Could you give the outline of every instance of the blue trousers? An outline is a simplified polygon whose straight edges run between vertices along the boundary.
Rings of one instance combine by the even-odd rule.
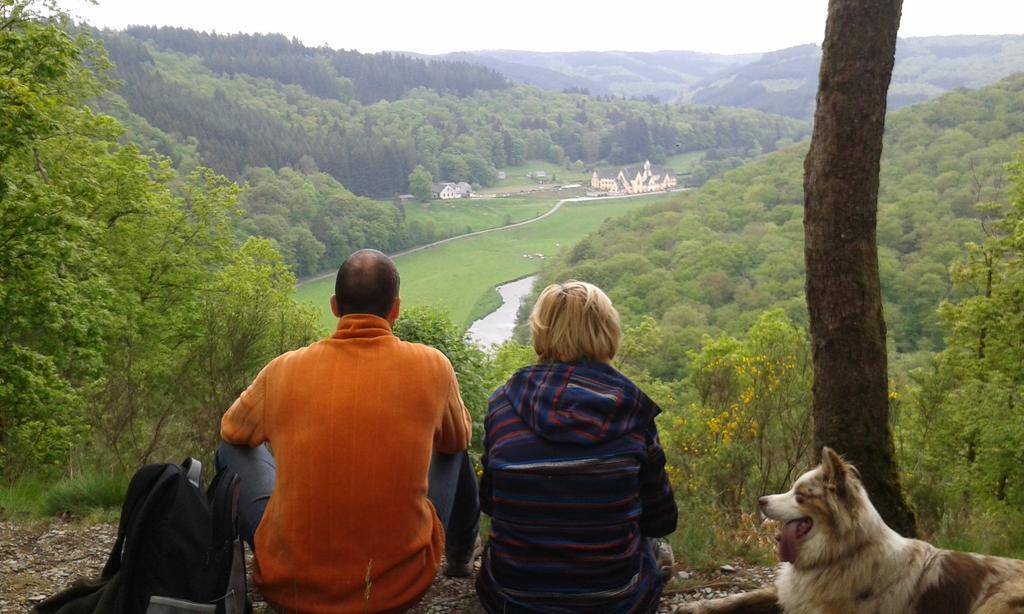
[[[435,508],[446,533],[445,551],[450,559],[460,559],[470,552],[478,535],[480,510],[476,477],[467,453],[461,452],[453,455],[433,454],[428,476],[428,497]],[[239,528],[242,538],[255,550],[253,538],[274,488],[276,477],[276,462],[265,445],[253,448],[243,445],[234,445],[221,441],[216,454],[217,469],[228,467],[241,477],[241,491],[239,499]]]

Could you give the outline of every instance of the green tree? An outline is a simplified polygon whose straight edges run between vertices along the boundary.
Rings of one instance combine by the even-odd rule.
[[[463,401],[470,412],[473,423],[473,447],[476,454],[480,454],[483,438],[483,420],[487,410],[487,401],[490,393],[489,386],[490,364],[484,352],[467,338],[461,329],[453,323],[444,310],[436,307],[419,306],[403,310],[394,326],[394,334],[405,341],[420,343],[439,349],[449,359],[456,373]]]
[[[458,152],[453,150],[448,150],[443,153],[439,160],[439,177],[441,181],[456,182],[470,181],[471,180],[469,167],[462,155]]]
[[[537,362],[537,356],[532,346],[524,345],[513,340],[509,340],[499,346],[491,359],[491,367],[490,372],[485,382],[485,388],[489,393],[506,383],[511,376],[520,368]]]
[[[1024,178],[1024,157],[1019,157],[1011,168],[1014,189],[1010,206],[996,209],[1000,215],[986,223],[989,233],[983,242],[967,244],[965,256],[951,269],[955,287],[967,290],[967,297],[957,302],[945,301],[938,310],[946,332],[946,349],[939,353],[908,401],[910,413],[903,433],[907,443],[906,459],[915,469],[910,486],[933,527],[941,520],[934,512],[948,506],[969,514],[988,508],[1006,512],[1024,506],[1024,352],[1020,341],[1024,323]]]
[[[219,438],[218,428],[196,429],[185,425],[217,425],[223,413],[269,359],[314,340],[319,316],[316,310],[307,305],[296,305],[291,298],[296,279],[269,241],[250,237],[209,280],[209,290],[196,297],[194,310],[182,315],[184,321],[178,341],[184,341],[179,377],[193,384],[179,394],[173,422],[156,423],[181,433],[171,441],[190,443],[197,451],[214,449]],[[148,436],[157,439],[162,435],[155,430]]]
[[[785,489],[813,456],[811,423],[811,364],[809,343],[805,332],[791,323],[782,311],[764,312],[742,341],[726,335],[714,339],[706,337],[699,352],[692,352],[690,358],[693,367],[682,391],[690,401],[687,410],[671,412],[664,423],[663,433],[671,461],[688,478],[685,487],[690,493],[713,493],[721,505],[737,511],[756,507],[756,497]]]
[[[410,174],[408,179],[410,192],[421,202],[430,202],[432,195],[433,183],[433,179],[430,173],[421,165],[417,165]]]
[[[118,152],[116,124],[84,107],[81,102],[100,93],[99,79],[82,64],[88,55],[98,71],[106,66],[105,56],[84,37],[74,38],[65,30],[63,16],[44,3],[3,0],[0,4],[0,319],[0,394],[0,471],[12,478],[29,465],[60,465],[87,433],[81,389],[101,374],[103,330],[111,324],[112,291],[101,270],[108,263],[99,245],[106,225],[131,211],[133,205],[116,200],[101,179],[111,174],[124,176],[123,166],[132,151]],[[139,183],[128,177],[126,189]],[[110,154],[97,156],[97,145]]]
[[[485,187],[493,184],[496,178],[496,174],[492,165],[481,156],[476,154],[463,155],[467,165],[471,181]]]
[[[238,186],[207,169],[198,168],[187,177],[178,176],[167,159],[144,157],[135,146],[122,144],[123,126],[84,104],[102,94],[103,52],[85,36],[71,37],[63,16],[49,3],[2,1],[0,8],[0,122],[17,115],[22,123],[0,133],[0,314],[6,323],[0,330],[0,469],[7,480],[29,471],[59,469],[75,450],[81,462],[112,462],[128,469],[153,458],[178,458],[184,445],[199,456],[210,449],[225,402],[239,392],[259,367],[277,353],[311,339],[314,329],[311,314],[290,302],[294,278],[266,240],[237,245]]]
[[[216,436],[219,417],[252,376],[273,356],[313,339],[316,327],[308,309],[295,306],[289,298],[296,279],[267,240],[251,239],[240,247],[235,240],[238,186],[204,168],[185,178],[180,196],[171,192],[166,184],[173,175],[155,176],[142,184],[137,203],[146,215],[127,217],[109,229],[105,248],[112,261],[122,263],[107,274],[118,301],[113,307],[116,325],[107,331],[103,383],[89,396],[100,410],[90,418],[104,456],[126,468],[175,456],[185,444],[199,456],[211,448]],[[142,157],[138,164],[148,166],[149,161]]]

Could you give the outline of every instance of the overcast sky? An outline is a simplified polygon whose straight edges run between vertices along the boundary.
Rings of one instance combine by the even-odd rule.
[[[94,7],[81,0],[60,0],[63,7],[96,26],[119,29],[129,25],[172,25],[223,33],[246,32],[277,32],[296,38],[311,46],[321,45],[363,51],[400,50],[434,54],[460,50],[505,49],[545,51],[602,50],[650,51],[661,50],[688,50],[719,53],[763,52],[806,43],[821,43],[828,0],[648,0],[637,2],[558,0],[380,0],[290,1],[236,0],[102,0]],[[1024,29],[1024,0],[904,0],[900,37],[964,34],[1020,34]]]

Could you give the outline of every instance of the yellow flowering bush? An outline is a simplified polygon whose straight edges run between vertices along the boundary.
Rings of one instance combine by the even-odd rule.
[[[812,369],[806,333],[791,323],[781,311],[771,311],[762,315],[743,341],[726,336],[706,339],[701,350],[690,355],[691,374],[682,393],[689,401],[682,409],[673,412],[662,421],[662,434],[671,467],[670,477],[680,497],[709,498],[719,505],[732,510],[753,509],[758,496],[787,489],[796,471],[808,463],[812,438],[810,417]]]

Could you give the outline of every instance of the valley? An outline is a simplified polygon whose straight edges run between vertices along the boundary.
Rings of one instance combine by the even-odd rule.
[[[774,542],[756,514],[758,496],[787,487],[791,477],[815,462],[815,359],[806,294],[804,180],[821,49],[814,43],[758,53],[486,51],[434,56],[313,46],[287,34],[227,34],[164,24],[106,28],[77,22],[43,0],[0,0],[0,322],[0,521],[25,541],[20,527],[62,521],[108,522],[117,514],[130,473],[141,464],[212,456],[224,411],[273,357],[324,338],[337,324],[327,308],[337,267],[351,252],[368,247],[393,255],[402,278],[398,336],[437,347],[450,360],[473,423],[471,458],[480,459],[489,395],[516,370],[537,360],[521,326],[512,340],[484,349],[467,329],[503,304],[497,286],[516,280],[525,306],[548,284],[575,277],[605,289],[621,317],[624,338],[611,365],[637,383],[659,407],[658,432],[680,515],[672,540],[680,569],[712,570],[727,562],[760,567],[774,562]],[[1024,36],[988,35],[901,38],[888,97],[873,233],[887,350],[874,391],[884,406],[901,488],[918,513],[920,534],[943,546],[1024,558],[1024,307]],[[593,193],[674,185],[678,190],[618,198]],[[493,327],[505,337],[515,314]],[[632,173],[649,161],[658,175]]]
[[[570,199],[549,217],[529,224],[448,241],[440,245],[394,256],[402,278],[401,294],[404,306],[430,305],[442,307],[463,330],[473,321],[485,315],[498,306],[496,285],[538,272],[546,260],[553,259],[581,239],[597,230],[606,221],[624,217],[647,206],[665,202],[674,195],[653,194],[627,198]],[[334,275],[331,271],[323,277],[298,285],[296,300],[318,307],[321,326],[331,331],[336,323],[327,302],[333,291]]]

